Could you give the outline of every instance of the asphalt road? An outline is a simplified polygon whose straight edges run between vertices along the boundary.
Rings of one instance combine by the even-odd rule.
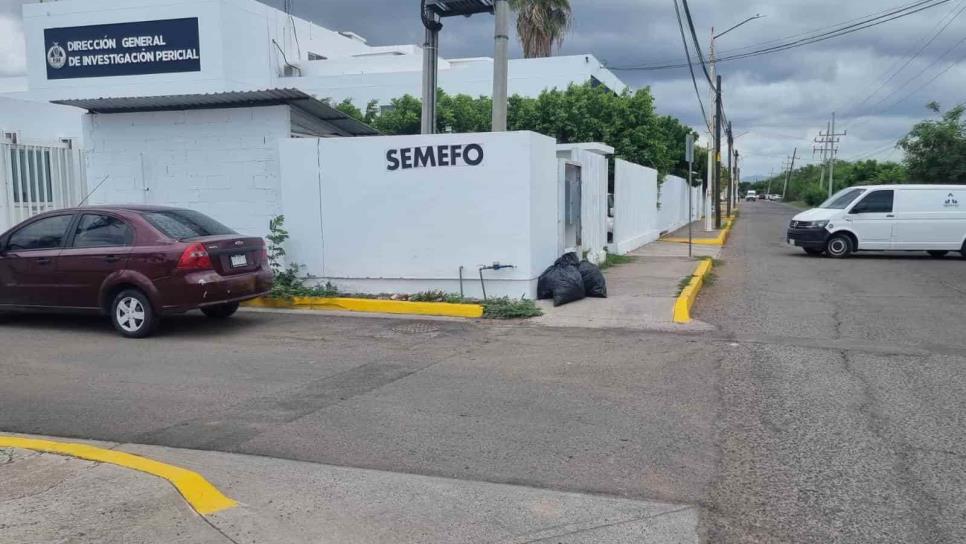
[[[719,369],[720,413],[715,423],[720,461],[708,498],[711,542],[877,542],[914,543],[966,542],[966,259],[933,259],[923,254],[865,255],[842,261],[808,256],[783,244],[784,227],[794,212],[782,204],[759,202],[744,205],[730,245],[724,249],[717,282],[698,301],[698,317],[714,323],[741,345],[725,354]]]
[[[758,202],[745,205],[715,282],[698,298],[697,315],[720,329],[716,334],[643,333],[629,330],[548,329],[525,324],[426,321],[249,313],[220,324],[195,315],[167,321],[159,337],[137,342],[121,340],[101,321],[79,317],[9,316],[0,325],[0,430],[242,453],[375,469],[697,505],[703,508],[702,531],[709,542],[966,542],[966,337],[966,261],[880,256],[837,261],[807,257],[782,244],[783,229],[793,211],[779,204]]]

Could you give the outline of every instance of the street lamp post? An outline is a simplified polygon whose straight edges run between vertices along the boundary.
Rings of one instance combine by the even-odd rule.
[[[717,39],[750,22],[765,17],[757,13],[720,33],[715,33],[713,27],[711,33],[711,40],[709,57],[710,73],[712,84],[711,92],[713,123],[709,136],[708,159],[708,167],[709,177],[719,170],[720,160],[720,154],[715,152],[720,148],[714,128],[719,126],[722,121],[717,113],[721,110],[719,102],[720,89],[715,88],[720,80],[717,76],[715,54],[715,43]],[[720,185],[720,180],[715,179],[707,184],[705,209],[706,217],[706,231],[712,231],[716,227],[720,228],[720,194],[713,194]]]

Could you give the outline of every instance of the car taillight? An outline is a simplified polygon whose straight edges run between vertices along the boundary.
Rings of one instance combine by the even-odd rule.
[[[269,262],[268,247],[263,245],[260,252],[260,264],[264,264]]]
[[[203,244],[199,243],[194,243],[185,250],[180,259],[177,268],[184,270],[209,270],[213,268],[210,257]]]

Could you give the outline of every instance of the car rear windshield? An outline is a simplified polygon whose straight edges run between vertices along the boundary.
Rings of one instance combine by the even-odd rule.
[[[205,215],[191,210],[165,210],[146,212],[142,213],[143,217],[153,226],[166,235],[174,239],[183,240],[208,236],[227,235],[237,234],[236,232]]]
[[[845,209],[857,198],[865,192],[865,189],[847,189],[838,193],[820,205],[819,208],[834,209]]]

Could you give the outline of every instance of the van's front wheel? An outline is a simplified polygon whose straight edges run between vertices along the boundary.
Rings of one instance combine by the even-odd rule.
[[[852,239],[849,236],[842,234],[834,235],[827,241],[826,248],[826,252],[830,257],[837,258],[845,258],[852,254],[854,250]]]

